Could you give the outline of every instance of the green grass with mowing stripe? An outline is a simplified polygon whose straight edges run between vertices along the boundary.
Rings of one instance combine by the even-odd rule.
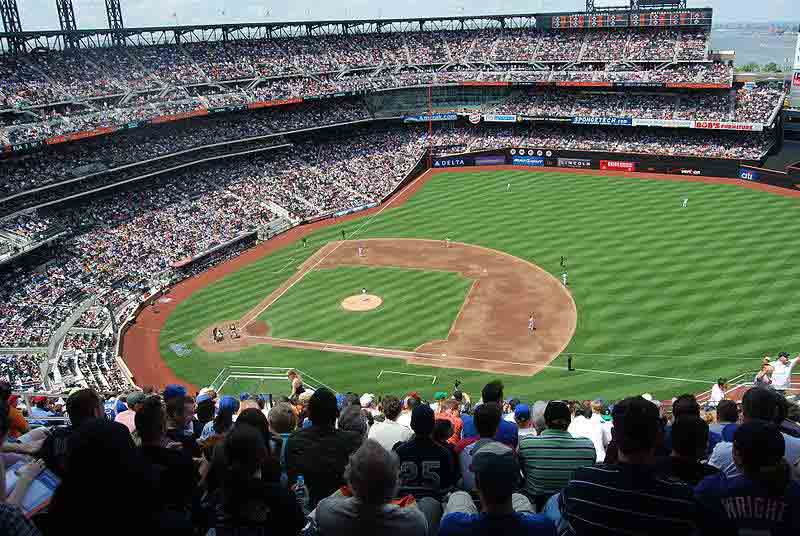
[[[755,369],[763,352],[800,351],[800,341],[793,321],[800,313],[800,302],[796,298],[800,268],[794,257],[800,242],[792,224],[798,213],[797,200],[728,185],[659,181],[548,172],[513,171],[509,172],[449,173],[436,176],[404,205],[386,210],[364,227],[359,237],[449,238],[503,251],[533,262],[557,276],[560,256],[566,255],[571,289],[578,307],[578,326],[569,347],[581,372],[571,373],[552,367],[531,378],[503,377],[509,394],[532,398],[618,396],[650,392],[660,398],[707,389],[714,379]],[[298,265],[324,243],[338,239],[341,228],[353,233],[366,220],[362,219],[320,230],[309,237],[309,248],[290,246],[198,292],[176,309],[161,334],[161,351],[178,375],[199,384],[207,383],[227,364],[298,367],[340,390],[394,392],[416,389],[429,395],[459,377],[473,394],[492,376],[480,373],[404,365],[403,361],[263,347],[232,354],[207,354],[192,344],[192,356],[183,359],[169,352],[169,343],[188,343],[211,322],[239,317],[296,271]],[[374,380],[381,369],[439,375],[439,387],[394,374]],[[560,356],[552,365],[565,366],[565,358]],[[682,198],[689,197],[688,209],[681,209]],[[439,314],[429,306],[425,314]]]
[[[273,337],[406,350],[412,350],[427,342],[446,338],[473,281],[453,272],[429,271],[381,267],[339,267],[312,271],[290,289],[259,317],[269,323]],[[339,305],[344,298],[358,294],[363,287],[384,300],[380,307],[371,311],[359,312],[346,311]]]

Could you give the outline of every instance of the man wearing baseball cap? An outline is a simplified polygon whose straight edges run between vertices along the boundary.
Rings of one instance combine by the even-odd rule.
[[[472,459],[471,469],[475,476],[475,480],[483,511],[479,513],[469,494],[462,491],[454,492],[449,499],[440,525],[439,536],[496,536],[509,534],[524,536],[551,536],[555,534],[555,528],[550,520],[543,516],[535,514],[531,503],[525,496],[512,492],[514,485],[520,478],[520,469],[511,448],[496,441],[492,441],[479,450]]]
[[[772,388],[779,392],[782,396],[791,386],[791,379],[793,368],[800,359],[800,355],[790,360],[788,352],[780,352],[778,359],[773,365],[774,370],[772,380],[773,378]]]
[[[135,422],[135,418],[136,412],[140,409],[146,397],[142,391],[135,391],[127,395],[126,400],[127,409],[117,414],[115,418],[115,421],[124,425],[128,428],[131,433],[136,429]]]
[[[561,490],[567,483],[576,469],[594,464],[596,460],[595,448],[590,439],[572,436],[567,430],[572,418],[567,402],[559,401],[550,401],[544,411],[546,429],[538,436],[526,436],[520,442],[518,453],[525,478],[523,491],[536,505],[537,509],[541,509],[550,497]]]
[[[739,426],[734,434],[733,456],[741,474],[731,478],[721,474],[708,477],[699,483],[695,490],[695,495],[714,524],[720,534],[796,534],[800,526],[800,483],[791,479],[791,472],[784,458],[785,443],[783,436],[774,423],[760,420],[752,420]]]
[[[515,423],[516,423],[519,429],[518,435],[520,439],[526,436],[537,436],[536,430],[533,426],[533,420],[532,422],[530,407],[526,404],[519,404],[515,407],[513,415]]]

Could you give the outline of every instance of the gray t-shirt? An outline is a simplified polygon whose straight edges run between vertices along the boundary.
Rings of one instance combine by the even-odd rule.
[[[396,505],[386,504],[377,509],[362,505],[359,500],[354,497],[332,496],[320,501],[314,514],[319,533],[324,536],[352,536],[356,534],[379,534],[383,536],[426,536],[428,528],[425,516],[416,506],[408,507],[400,507]]]

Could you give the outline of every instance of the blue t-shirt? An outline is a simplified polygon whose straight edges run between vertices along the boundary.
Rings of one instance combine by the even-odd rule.
[[[664,450],[663,454],[666,456],[670,455],[672,448],[672,425],[665,426],[663,445]],[[721,434],[709,430],[707,453],[710,455],[717,443],[721,442],[723,438]]]
[[[494,438],[497,441],[507,445],[512,448],[516,449],[518,442],[518,426],[514,423],[501,419],[499,428]],[[479,436],[472,416],[467,414],[461,414],[463,425],[462,434],[462,438],[466,439]]]
[[[792,480],[781,494],[772,494],[762,486],[744,476],[726,477],[724,473],[703,479],[694,489],[695,495],[709,519],[709,525],[719,527],[719,534],[741,534],[742,529],[766,535],[795,534],[800,530],[800,483]]]
[[[439,536],[496,536],[503,535],[526,536],[555,536],[555,525],[543,515],[516,512],[509,515],[495,515],[483,513],[477,514],[453,513],[445,515],[440,522]]]

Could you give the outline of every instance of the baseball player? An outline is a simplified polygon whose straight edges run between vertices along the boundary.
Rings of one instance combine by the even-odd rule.
[[[561,276],[562,282],[565,287],[568,286],[568,276],[566,271],[564,271]]]
[[[511,186],[510,181],[507,185],[507,191],[510,191]]]
[[[451,242],[450,238],[446,238],[445,240],[446,244],[446,248],[450,248],[450,242]]]
[[[682,208],[687,208],[688,204],[688,198],[684,198],[682,202]]]
[[[346,233],[344,229],[342,229],[341,232],[342,240],[344,241],[346,238]]]
[[[565,268],[565,258],[566,257],[562,256],[560,258],[560,265],[562,269]]]
[[[358,256],[360,257],[364,257],[364,250],[363,246],[359,246],[358,249]]]
[[[307,238],[305,237],[303,237],[302,242],[304,248],[307,247]]]
[[[369,298],[367,296],[367,290],[364,286],[361,290],[362,297],[362,301],[366,302]]]
[[[532,313],[531,313],[528,320],[528,331],[531,333],[536,330],[534,314]]]

